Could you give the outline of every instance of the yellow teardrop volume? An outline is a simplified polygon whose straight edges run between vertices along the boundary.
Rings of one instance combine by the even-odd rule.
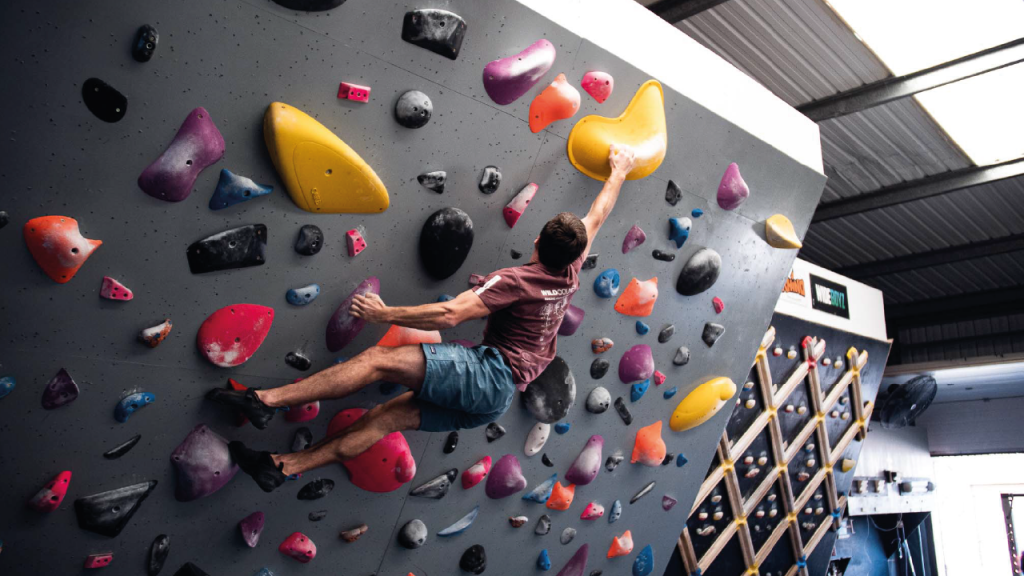
[[[386,188],[374,171],[356,152],[321,123],[295,107],[275,101],[267,109],[264,116],[264,139],[273,162],[295,204],[304,210],[315,213],[381,213],[389,207],[389,198]]]
[[[624,112],[618,118],[610,118],[594,115],[584,117],[575,125],[568,138],[567,151],[570,162],[579,170],[588,176],[604,182],[611,175],[608,160],[610,144],[627,145],[636,151],[636,163],[625,179],[636,180],[648,176],[660,166],[665,157],[667,149],[667,131],[662,85],[655,80],[649,80],[639,88]]]
[[[797,234],[791,221],[785,216],[781,214],[775,214],[767,219],[765,226],[766,239],[769,245],[776,248],[785,249],[796,249],[802,247],[802,243]]]
[[[672,430],[677,432],[692,429],[704,423],[713,417],[736,393],[736,385],[732,380],[726,377],[717,377],[705,382],[689,393],[678,405],[671,416],[669,425]]]

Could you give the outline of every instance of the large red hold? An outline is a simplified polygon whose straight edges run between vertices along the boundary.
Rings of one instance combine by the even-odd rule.
[[[357,457],[343,462],[349,473],[352,483],[358,487],[371,492],[383,493],[394,491],[413,478],[416,471],[416,464],[408,444],[401,432],[393,432],[383,438]],[[333,417],[328,427],[328,436],[333,436],[351,425],[366,413],[366,409],[352,408],[341,411]]]
[[[316,547],[312,540],[300,532],[294,532],[283,541],[279,547],[280,552],[302,563],[309,563],[316,555]]]
[[[59,507],[65,497],[70,481],[72,474],[70,471],[63,471],[57,475],[48,483],[31,499],[29,503],[31,507],[41,512],[51,512]]]
[[[85,238],[81,235],[78,223],[74,218],[63,216],[43,216],[28,221],[23,228],[23,235],[29,251],[37,263],[52,280],[62,284],[70,281],[89,257],[104,242]]]
[[[222,367],[233,367],[243,364],[256,352],[268,334],[274,319],[274,309],[256,304],[235,304],[220,309],[209,316],[200,327],[197,336],[197,345],[201,353],[214,365]]]

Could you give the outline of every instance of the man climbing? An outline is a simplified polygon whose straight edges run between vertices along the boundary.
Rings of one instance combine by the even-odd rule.
[[[578,275],[594,239],[616,203],[622,185],[636,158],[632,148],[611,146],[609,157],[612,173],[582,220],[570,213],[562,213],[547,222],[534,242],[534,251],[527,265],[494,271],[479,284],[450,301],[411,307],[388,307],[376,293],[354,298],[350,313],[369,322],[390,324],[423,330],[441,330],[474,319],[488,317],[482,345],[470,349],[456,344],[429,344],[394,347],[371,347],[348,361],[329,368],[293,384],[266,390],[211,390],[206,398],[239,409],[258,429],[265,429],[278,408],[345,397],[378,380],[404,385],[409,391],[371,410],[349,427],[301,452],[283,454],[252,450],[237,441],[229,443],[231,454],[243,471],[252,476],[263,490],[269,492],[281,485],[288,476],[356,457],[389,433],[405,430],[444,431],[477,427],[496,420],[510,407],[516,387],[521,391],[545,369],[556,354],[556,335],[570,300],[579,287]]]

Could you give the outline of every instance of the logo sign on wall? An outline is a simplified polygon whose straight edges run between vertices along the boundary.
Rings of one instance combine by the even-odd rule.
[[[804,270],[797,270],[795,263],[783,286],[781,300],[794,304],[806,307],[810,305],[807,295],[807,286],[809,281]]]
[[[849,309],[848,292],[846,286],[809,274],[812,308],[831,314],[849,319]]]

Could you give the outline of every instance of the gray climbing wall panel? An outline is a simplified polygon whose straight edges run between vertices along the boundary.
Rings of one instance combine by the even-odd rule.
[[[161,532],[172,537],[167,574],[191,560],[212,574],[251,574],[263,565],[283,574],[299,568],[275,549],[290,532],[301,530],[318,544],[318,557],[302,572],[426,576],[457,573],[458,556],[474,542],[486,547],[491,574],[529,573],[541,548],[548,548],[556,571],[582,543],[591,543],[589,570],[624,573],[632,560],[603,558],[612,537],[629,528],[638,547],[653,544],[659,574],[664,568],[729,415],[727,409],[702,426],[683,433],[663,432],[670,453],[686,453],[690,464],[650,469],[625,463],[578,490],[571,510],[557,513],[518,499],[488,500],[481,485],[465,492],[458,485],[441,501],[406,498],[406,490],[454,466],[461,471],[483,456],[518,455],[531,488],[555,471],[562,475],[592,433],[605,436],[605,453],[630,453],[637,428],[668,417],[680,398],[709,377],[722,375],[743,382],[795,252],[770,249],[763,239],[763,219],[777,211],[788,215],[803,236],[825,179],[670,89],[665,90],[670,147],[664,165],[651,177],[626,184],[620,204],[594,246],[599,267],[581,274],[581,290],[572,302],[588,313],[577,334],[559,339],[559,351],[575,372],[578,391],[567,435],[553,434],[544,450],[555,464],[553,470],[522,454],[531,419],[517,401],[500,422],[509,433],[488,445],[482,429],[465,431],[455,453],[442,455],[443,434],[406,433],[419,469],[410,485],[390,494],[367,494],[348,483],[343,467],[327,468],[267,496],[243,475],[208,499],[176,503],[170,453],[197,423],[256,446],[285,451],[298,425],[276,420],[268,431],[234,427],[232,416],[202,400],[202,394],[230,377],[250,386],[278,386],[301,374],[284,363],[285,353],[302,347],[320,370],[334,361],[323,343],[324,326],[335,307],[366,276],[378,275],[386,302],[413,305],[466,289],[468,275],[512,265],[511,248],[527,254],[544,220],[562,210],[583,214],[600,186],[567,163],[565,137],[584,114],[618,115],[646,75],[511,0],[408,3],[392,0],[350,0],[334,11],[312,14],[290,12],[267,0],[38,2],[11,0],[0,5],[4,120],[0,150],[1,206],[13,219],[0,233],[0,375],[16,376],[19,387],[0,402],[1,464],[7,489],[0,491],[0,573],[72,573],[90,553],[114,551],[110,574],[141,574],[148,545]],[[389,188],[391,208],[382,215],[311,215],[289,201],[263,144],[262,113],[271,101],[287,102],[317,118],[361,154]],[[176,205],[155,200],[137,189],[136,176],[166,147],[189,110],[205,106],[227,142],[223,159],[198,177],[192,197]],[[612,371],[599,383],[628,400],[628,387],[616,378],[617,358],[634,343],[648,343],[668,381],[633,405],[634,425],[626,427],[612,411],[592,416],[581,405],[592,387],[590,339],[612,337]],[[274,307],[277,316],[265,344],[249,362],[233,370],[214,368],[197,353],[193,340],[199,325],[213,310],[241,301]],[[57,286],[34,264],[19,229],[30,218],[52,214],[76,217],[85,236],[105,241],[70,283]],[[474,218],[477,238],[466,264],[446,282],[432,281],[420,267],[416,242],[425,216],[444,206],[458,206]],[[255,223],[268,225],[267,263],[261,267],[193,276],[183,252],[191,242],[228,228]],[[555,64],[538,86],[510,106],[498,107],[486,96],[479,76],[486,62],[518,51],[543,36],[559,50]],[[616,77],[615,93],[601,106],[584,93],[578,116],[532,135],[525,120],[531,98],[560,72],[575,85],[589,69],[606,70]],[[109,539],[76,528],[73,499],[151,478],[161,482],[119,538]],[[439,6],[462,14],[469,26],[460,57],[454,62],[400,40],[401,18],[408,9]],[[624,280],[659,277],[660,296],[645,337],[590,290],[594,275],[608,267],[618,267]],[[717,249],[725,263],[719,283],[700,296],[681,297],[672,290],[679,268],[700,245]],[[276,187],[272,195],[215,212],[206,208],[221,167]],[[94,75],[128,96],[125,119],[109,125],[94,118],[80,101],[81,84]],[[423,90],[434,102],[434,118],[422,130],[406,130],[391,120],[394,100],[408,89]],[[719,178],[733,160],[739,163],[753,194],[737,211],[723,213],[713,201]],[[617,524],[578,520],[585,503],[625,500],[650,480],[658,481],[654,493],[626,509]],[[63,366],[83,389],[78,401],[50,413],[40,409],[41,388]],[[674,263],[656,261],[650,250],[668,250],[667,217],[688,215],[694,207],[705,210]],[[67,498],[59,510],[42,516],[24,503],[62,469],[74,472]],[[349,399],[324,403],[320,417],[307,424],[319,439],[333,413],[345,407],[368,407],[386,398],[373,386]],[[512,232],[503,222],[500,209],[528,181],[540,184],[536,198]],[[147,22],[160,30],[160,44],[152,61],[140,65],[129,56],[135,30]],[[407,551],[395,544],[394,529],[415,516],[425,521],[432,535],[424,548]],[[114,404],[132,389],[153,392],[158,400],[122,425],[113,420]],[[311,222],[325,230],[326,246],[317,256],[301,257],[291,249],[300,226]],[[237,521],[257,509],[267,513],[267,526],[257,549],[246,549],[237,532]],[[338,489],[319,502],[296,501],[299,487],[317,475],[338,481]],[[163,345],[151,350],[134,341],[137,331],[170,317],[175,327]],[[97,297],[102,275],[118,278],[136,293],[133,302],[110,302]],[[479,503],[482,513],[470,531],[447,540],[433,535]],[[312,282],[324,288],[318,300],[300,309],[284,302],[285,290]],[[334,98],[340,80],[373,87],[367,105]],[[476,188],[481,169],[498,165],[504,177],[499,192],[485,197]],[[364,225],[369,248],[354,259],[345,254],[343,232]],[[418,173],[446,169],[449,180],[442,196],[425,190],[415,181]],[[627,256],[619,251],[624,233],[634,223],[647,230],[648,241]],[[710,350],[699,340],[703,324],[711,319],[726,325],[726,335]],[[136,434],[143,434],[137,447],[119,460],[105,461],[100,454]],[[369,326],[344,353],[350,355],[376,342],[385,327]],[[484,322],[472,322],[443,335],[479,341]],[[337,532],[366,522],[371,530],[354,544],[342,542]],[[675,209],[662,200],[669,177],[686,191]],[[531,526],[544,511],[553,517],[552,534],[535,537]],[[670,359],[681,344],[694,353],[687,367],[674,367]],[[678,326],[671,342],[657,345],[656,333],[667,322]],[[568,547],[556,541],[567,525],[580,531]],[[661,494],[672,494],[681,504],[668,513],[660,507]],[[523,529],[510,528],[507,516],[530,516]],[[726,312],[716,317],[711,297],[723,298]],[[313,524],[307,514],[327,508],[326,519]],[[678,385],[677,398],[663,401],[661,392]]]

